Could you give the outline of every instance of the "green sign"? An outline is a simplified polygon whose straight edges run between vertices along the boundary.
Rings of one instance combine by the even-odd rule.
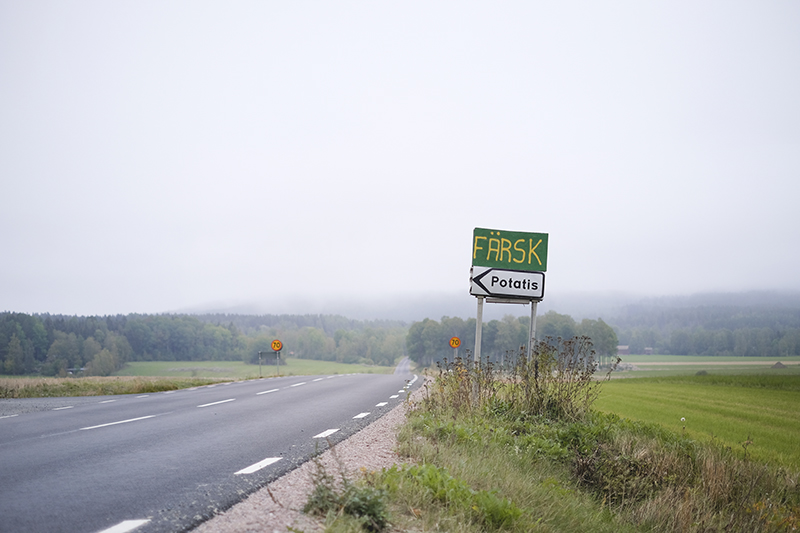
[[[548,233],[528,233],[475,228],[473,236],[472,265],[514,270],[545,272],[547,267]]]

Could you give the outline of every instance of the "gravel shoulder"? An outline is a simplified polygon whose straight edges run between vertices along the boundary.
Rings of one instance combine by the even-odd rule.
[[[192,533],[285,533],[289,527],[308,533],[325,530],[322,521],[304,514],[301,510],[313,488],[311,475],[316,467],[312,460],[256,492],[240,503],[198,526]],[[401,404],[376,421],[320,456],[320,461],[327,471],[338,475],[342,468],[350,479],[356,479],[362,470],[374,471],[404,462],[395,452],[397,445],[396,432],[405,419],[408,404]],[[425,387],[419,387],[412,394],[409,400],[411,404],[421,399]]]

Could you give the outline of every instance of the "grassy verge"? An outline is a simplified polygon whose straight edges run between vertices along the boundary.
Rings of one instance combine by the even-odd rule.
[[[124,377],[86,377],[82,378],[0,378],[0,398],[70,397],[79,396],[96,396],[126,394],[135,394],[157,392],[200,386],[227,380],[222,379],[192,378]]]
[[[488,363],[477,367],[459,361],[444,369],[428,389],[426,399],[412,410],[400,434],[401,450],[415,464],[367,475],[362,486],[386,495],[386,516],[396,530],[472,532],[483,531],[669,531],[710,532],[795,531],[800,525],[800,488],[797,471],[754,460],[746,447],[732,448],[718,441],[697,441],[681,431],[671,431],[659,425],[629,420],[593,410],[597,382],[586,378],[587,369],[595,369],[592,352],[574,344],[560,344],[556,353],[541,344],[537,349],[537,365],[526,365],[525,361],[510,374],[498,374]],[[348,518],[343,504],[336,513],[329,514],[328,531],[358,531],[373,523],[356,514]],[[741,392],[753,387],[739,387]]]
[[[160,362],[133,362],[111,377],[50,378],[32,377],[0,377],[0,398],[20,398],[135,394],[179,389],[226,381],[259,378],[259,369],[257,365],[248,365],[238,361],[178,361]],[[394,367],[343,364],[334,362],[288,358],[287,364],[279,366],[281,376],[294,375],[343,374],[350,373],[393,373]],[[275,366],[263,365],[262,377],[270,377],[278,375]]]

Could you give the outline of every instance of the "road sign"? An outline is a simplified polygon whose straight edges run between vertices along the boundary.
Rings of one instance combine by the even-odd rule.
[[[452,337],[449,341],[449,343],[450,347],[454,348],[458,348],[460,346],[461,342],[460,338],[456,337]]]
[[[280,351],[282,348],[282,343],[281,341],[276,339],[272,341],[271,346],[274,351]]]
[[[547,266],[548,233],[529,233],[487,229],[483,228],[474,228],[473,241],[472,265],[520,271],[531,271],[546,272]]]
[[[490,296],[538,301],[542,300],[544,295],[544,272],[530,272],[501,269],[478,266],[474,266],[472,270],[470,294],[477,296]]]

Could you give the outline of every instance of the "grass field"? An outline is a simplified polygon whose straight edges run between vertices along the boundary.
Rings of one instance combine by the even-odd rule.
[[[149,376],[172,377],[195,377],[240,379],[259,378],[259,366],[246,364],[240,361],[177,361],[169,362],[159,361],[157,362],[130,362],[120,371],[113,375],[118,376]],[[280,365],[280,375],[307,375],[361,373],[390,374],[394,371],[394,367],[374,366],[338,363],[334,362],[291,358],[287,358],[284,365]],[[277,375],[276,365],[261,365],[261,373],[264,378]]]
[[[800,376],[800,357],[789,357],[768,359],[759,357],[728,357],[656,355],[652,356],[638,355],[621,355],[623,369],[632,364],[637,370],[626,370],[614,373],[614,378],[641,377],[684,376],[694,375],[701,371],[709,374],[748,375],[758,374],[771,375],[787,375]],[[787,367],[781,370],[771,369],[776,362],[780,362]]]
[[[744,452],[742,445],[749,438],[752,442],[746,449],[750,457],[800,470],[800,376],[765,372],[760,375],[736,375],[720,368],[720,372],[729,375],[681,376],[613,380],[604,384],[595,406],[599,411],[612,412],[629,419],[657,423],[676,432],[683,432],[699,440],[709,440],[712,436],[731,448]]]

